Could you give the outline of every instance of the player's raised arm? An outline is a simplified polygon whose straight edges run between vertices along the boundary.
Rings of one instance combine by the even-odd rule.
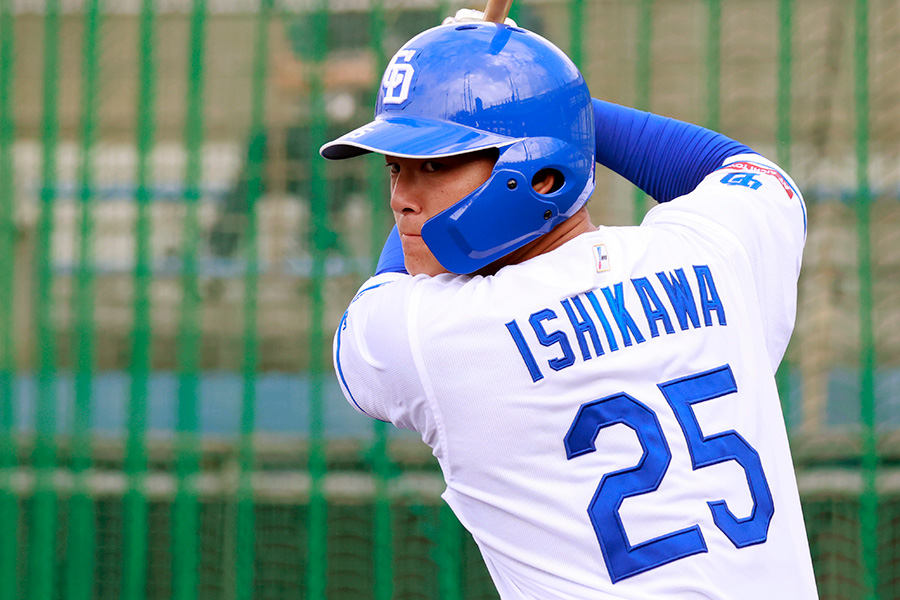
[[[753,152],[750,148],[721,134],[697,125],[595,99],[593,101],[596,137],[596,158],[598,163],[623,176],[659,202],[665,202],[690,192],[710,173],[719,168],[728,157]]]

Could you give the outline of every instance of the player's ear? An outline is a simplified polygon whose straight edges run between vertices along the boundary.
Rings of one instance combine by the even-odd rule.
[[[563,185],[563,178],[562,174],[554,169],[542,169],[536,173],[532,180],[532,185],[535,191],[541,194],[547,194],[557,190]]]

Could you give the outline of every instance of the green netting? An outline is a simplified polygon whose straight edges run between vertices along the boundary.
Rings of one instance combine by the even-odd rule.
[[[0,0],[0,531],[0,598],[186,598],[473,599],[497,597],[474,543],[439,498],[442,485],[434,459],[418,440],[360,418],[344,403],[330,367],[331,334],[353,292],[371,271],[391,222],[379,158],[330,164],[316,158],[320,143],[369,120],[378,79],[388,57],[407,39],[461,6],[444,1],[338,3],[285,0]],[[597,96],[721,129],[788,167],[808,199],[809,230],[795,334],[778,379],[790,432],[821,598],[900,598],[900,437],[900,72],[900,6],[892,0],[639,0],[517,0],[511,14],[522,25],[546,35],[572,54]],[[601,172],[591,210],[594,223],[627,224],[639,219],[651,202],[617,178]]]

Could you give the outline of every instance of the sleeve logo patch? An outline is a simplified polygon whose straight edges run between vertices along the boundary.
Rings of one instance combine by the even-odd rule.
[[[605,244],[598,244],[593,246],[593,256],[596,269],[598,273],[602,272],[609,271],[611,267],[607,248]]]
[[[727,185],[748,187],[753,190],[757,190],[763,184],[755,177],[754,173],[730,172],[723,177],[720,182]]]
[[[738,174],[729,174],[720,182],[732,185],[742,185],[756,189],[762,184],[753,178],[753,174],[759,174],[771,176],[777,179],[790,199],[794,197],[794,192],[792,187],[778,170],[748,162],[737,162],[725,166],[722,169],[738,171],[751,172],[742,180]],[[750,185],[753,183],[757,185]]]

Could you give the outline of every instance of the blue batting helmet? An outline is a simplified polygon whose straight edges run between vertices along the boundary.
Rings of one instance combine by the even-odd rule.
[[[491,23],[458,23],[431,28],[408,41],[390,61],[382,80],[373,121],[323,146],[319,152],[327,159],[348,158],[370,152],[419,159],[439,158],[491,148],[499,149],[499,157],[488,180],[454,205],[428,220],[422,228],[423,239],[440,263],[452,273],[472,273],[546,233],[583,206],[593,191],[595,154],[593,112],[589,90],[577,68],[562,51],[541,36],[521,28]],[[549,168],[561,175],[562,186],[547,194],[538,194],[531,185],[535,174]]]

